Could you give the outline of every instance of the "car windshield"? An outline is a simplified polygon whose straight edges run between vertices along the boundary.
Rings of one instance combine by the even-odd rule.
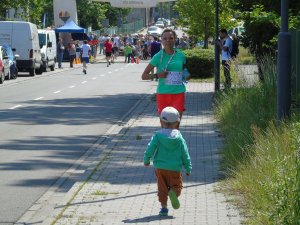
[[[151,27],[147,30],[152,31],[158,30],[157,29],[157,27]]]
[[[6,45],[4,45],[3,48],[6,52],[8,56],[9,60],[11,60],[12,61],[14,57],[13,54],[12,49]]]
[[[38,34],[39,38],[39,41],[40,45],[45,45],[46,43],[46,35],[44,34]]]

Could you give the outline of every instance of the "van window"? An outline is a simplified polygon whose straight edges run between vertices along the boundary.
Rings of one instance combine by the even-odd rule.
[[[7,56],[8,54],[6,50],[6,49],[3,48],[3,56]]]
[[[38,34],[39,38],[39,44],[42,45],[46,45],[46,35],[44,34]]]
[[[48,33],[47,36],[47,45],[50,41],[50,38]]]

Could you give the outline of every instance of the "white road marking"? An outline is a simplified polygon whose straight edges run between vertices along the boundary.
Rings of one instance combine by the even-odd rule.
[[[87,83],[87,81],[82,81],[84,82],[80,82],[83,84]]]
[[[71,86],[69,86],[69,88],[73,88],[77,86],[73,85]]]
[[[15,109],[23,106],[21,105],[16,105],[10,108],[8,109]]]
[[[98,78],[94,77],[92,78],[90,78],[94,80]]]
[[[113,70],[116,72],[119,70],[117,69]]]
[[[111,70],[110,72],[109,70],[108,74],[112,74]]]
[[[106,74],[101,74],[100,76],[104,77],[105,75]]]
[[[53,92],[55,94],[60,93],[62,91],[60,90]]]
[[[36,100],[40,100],[44,98],[45,97],[39,97],[35,99],[34,100],[38,101]]]

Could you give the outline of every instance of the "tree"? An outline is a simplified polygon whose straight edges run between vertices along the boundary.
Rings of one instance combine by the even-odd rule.
[[[209,37],[215,37],[215,1],[209,0],[178,0],[173,8],[179,13],[179,24],[183,26],[188,28],[189,32],[188,33],[195,36],[202,38],[204,41],[204,48],[208,48],[208,41]],[[228,0],[220,0],[220,27],[228,28],[233,26],[234,22],[231,21],[233,15],[232,11],[228,5]]]
[[[6,11],[11,8],[13,8],[17,5],[20,5],[19,0],[1,0],[0,9],[0,20],[4,20],[6,17]]]
[[[123,21],[125,21],[127,17],[131,10],[132,9],[126,8],[117,8],[113,7],[109,4],[106,4],[107,9],[106,14],[105,13],[107,19],[109,19],[110,23],[110,25],[114,26],[118,25],[118,20],[121,19]]]
[[[266,54],[272,56],[276,54],[278,38],[278,34],[280,30],[280,22],[281,24],[280,12],[281,0],[251,0],[247,1],[241,0],[231,0],[231,3],[235,10],[240,12],[241,17],[244,21],[245,33],[242,39],[242,45],[250,50],[250,51],[256,58],[258,64],[259,74],[260,80],[263,81],[262,67],[261,60]],[[289,25],[290,30],[299,29],[300,27],[300,5],[299,0],[290,0],[290,5],[289,18],[290,22]]]
[[[125,9],[113,8],[110,4],[106,3],[94,2],[83,0],[77,0],[77,14],[78,12],[79,25],[83,27],[88,27],[90,26],[94,29],[100,29],[102,26],[102,19],[108,18],[111,25],[116,25],[121,14],[124,19],[129,13],[131,9]],[[44,13],[46,14],[48,19],[46,22],[46,26],[50,26],[53,25],[53,0],[1,0],[0,9],[0,20],[3,19],[4,20],[6,16],[6,10],[13,8],[17,9],[22,8],[23,10],[19,16],[24,20],[37,24],[38,27],[42,27],[42,18]]]
[[[115,26],[116,26],[120,17],[124,18],[129,14],[130,10],[131,9],[123,9],[111,7],[112,6],[108,3],[93,2],[89,2],[85,0],[77,0],[77,4],[78,14],[79,24],[83,27],[88,27],[90,26],[95,30],[102,28],[102,23],[103,19],[109,19],[110,25]]]
[[[78,18],[80,26],[84,27],[88,27],[91,26],[93,30],[94,29],[100,29],[102,26],[102,20],[106,17],[105,13],[107,12],[107,3],[91,2],[84,0],[77,0],[77,8]]]
[[[21,8],[23,9],[20,15],[19,15],[23,20],[27,21],[27,20],[38,25],[39,26],[41,26],[42,22],[42,16],[44,12],[48,12],[53,18],[53,5],[52,0],[1,0],[0,9],[0,19],[6,19],[6,10],[13,8],[16,9]]]

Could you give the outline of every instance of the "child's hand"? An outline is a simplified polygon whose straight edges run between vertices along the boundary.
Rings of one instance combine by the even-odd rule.
[[[190,176],[190,173],[186,173],[186,176]]]

